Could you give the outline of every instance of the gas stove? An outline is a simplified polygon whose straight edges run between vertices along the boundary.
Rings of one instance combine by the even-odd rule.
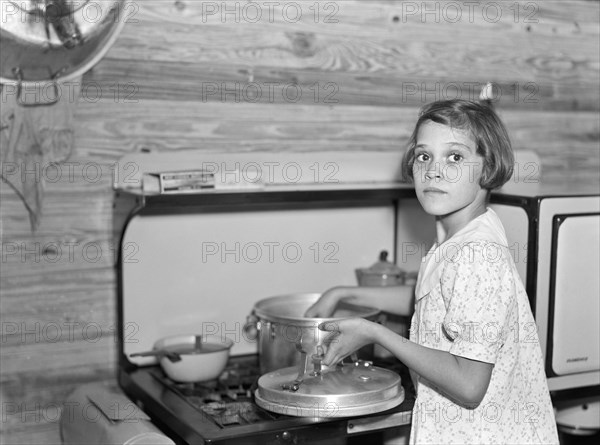
[[[404,402],[391,410],[357,418],[313,418],[288,416],[268,411],[255,404],[254,395],[260,373],[257,354],[231,357],[225,370],[216,380],[196,383],[177,383],[168,378],[159,366],[144,367],[120,375],[121,387],[144,411],[163,432],[179,444],[278,444],[282,443],[349,444],[359,440],[366,440],[364,434],[376,435],[387,428],[409,424],[414,403],[414,391],[407,368],[401,362],[390,358],[376,360],[375,365],[397,372],[401,377],[406,396]]]
[[[291,293],[323,291],[336,285],[356,285],[355,267],[370,263],[374,255],[384,249],[393,250],[400,235],[396,234],[399,203],[401,199],[414,199],[414,190],[399,186],[340,186],[302,188],[288,187],[251,191],[224,191],[176,195],[145,195],[138,191],[117,191],[114,212],[116,242],[120,246],[117,264],[118,304],[119,387],[151,418],[153,423],[178,444],[274,444],[287,443],[336,444],[365,443],[364,434],[380,435],[402,425],[409,425],[414,401],[410,377],[404,366],[394,360],[374,360],[374,366],[398,371],[405,394],[403,402],[389,410],[348,417],[308,416],[303,417],[271,412],[256,404],[255,393],[261,375],[257,341],[243,329],[256,302],[266,297]],[[133,353],[150,350],[156,340],[170,334],[227,335],[234,343],[227,368],[216,381],[199,384],[179,384],[168,379],[157,364],[146,357],[131,357]]]
[[[416,271],[420,266],[423,249],[435,235],[435,227],[417,203],[413,187],[396,182],[400,153],[358,152],[341,157],[339,152],[224,153],[215,155],[198,150],[172,152],[133,154],[120,162],[120,166],[135,167],[136,177],[132,178],[128,169],[117,175],[113,218],[116,252],[119,377],[119,387],[147,413],[158,427],[179,444],[257,444],[302,443],[320,444],[377,442],[364,439],[364,434],[383,434],[400,425],[409,425],[415,396],[405,367],[392,360],[373,363],[383,368],[398,369],[405,392],[404,402],[388,411],[356,417],[337,418],[293,417],[265,411],[253,401],[259,376],[257,338],[249,338],[242,327],[256,302],[270,296],[306,292],[322,292],[332,287],[357,285],[354,268],[370,264],[377,253],[386,249],[407,272]],[[333,181],[302,181],[297,184],[281,178],[256,188],[228,187],[195,193],[149,194],[132,184],[140,184],[144,174],[169,170],[188,170],[208,163],[230,173],[251,166],[295,166],[298,171],[315,173],[315,166],[333,165],[338,173]],[[150,350],[155,341],[171,334],[219,334],[234,339],[229,366],[217,380],[208,384],[181,385],[168,380],[155,363],[129,358],[132,353]],[[509,221],[509,240],[531,252],[540,250],[535,235],[544,228],[549,247],[554,236],[554,217],[597,215],[597,197],[580,196],[580,204],[567,204],[576,201],[549,190],[547,215],[538,192],[507,192],[491,195],[496,211]],[[552,253],[543,251],[547,268],[530,261],[517,260],[540,325],[540,337],[549,368],[552,364],[552,318],[552,301],[537,286],[548,286]],[[597,388],[598,369],[561,376],[552,374],[551,389],[569,391],[571,386],[588,395],[590,384]],[[568,366],[580,367],[583,362],[575,361]],[[580,225],[561,224],[568,229]]]

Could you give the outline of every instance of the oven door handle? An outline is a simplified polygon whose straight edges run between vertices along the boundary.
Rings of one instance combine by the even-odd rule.
[[[347,425],[347,432],[349,435],[356,434],[402,426],[411,425],[412,411],[403,411],[385,415],[362,418],[359,418],[348,420]]]

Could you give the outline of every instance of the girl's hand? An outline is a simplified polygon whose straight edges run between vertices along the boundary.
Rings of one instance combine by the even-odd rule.
[[[322,361],[324,365],[329,366],[334,365],[346,357],[362,347],[373,342],[373,333],[372,326],[374,323],[361,318],[346,319],[321,323],[319,327],[320,330],[332,332],[325,338],[323,343],[326,348],[325,356]]]
[[[340,299],[344,296],[343,293],[342,288],[332,288],[322,294],[318,301],[310,307],[305,313],[305,317],[314,318],[326,318],[331,317],[335,310]]]

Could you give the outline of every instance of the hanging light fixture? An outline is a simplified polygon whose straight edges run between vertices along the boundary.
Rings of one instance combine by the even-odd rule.
[[[40,18],[44,26],[47,39],[51,46],[53,31],[61,44],[68,48],[72,48],[83,43],[83,38],[78,25],[75,20],[75,12],[79,10],[89,3],[89,0],[79,1],[75,2],[71,0],[32,0],[18,2],[12,1],[17,7],[36,18]]]
[[[21,105],[31,105],[22,99],[19,93],[27,88],[38,88],[42,84],[51,82],[57,90],[57,83],[79,78],[102,58],[115,41],[127,18],[126,9],[131,2],[124,0],[0,0],[0,83],[16,86],[16,91]],[[37,103],[33,105],[46,105],[49,103]]]

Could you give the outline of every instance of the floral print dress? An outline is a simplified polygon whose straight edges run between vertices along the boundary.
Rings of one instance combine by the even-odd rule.
[[[441,244],[435,244],[424,259],[420,269],[416,290],[416,304],[411,326],[410,339],[419,344],[470,359],[494,364],[489,386],[481,403],[476,407],[465,407],[441,392],[434,384],[419,376],[415,375],[417,395],[412,419],[411,444],[559,444],[553,409],[550,399],[536,327],[525,290],[509,250],[503,226],[495,212],[488,208],[486,212],[473,220],[455,235]]]

